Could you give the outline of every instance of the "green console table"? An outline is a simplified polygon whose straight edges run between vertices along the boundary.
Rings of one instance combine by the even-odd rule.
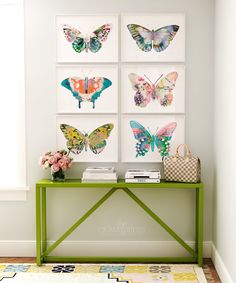
[[[40,265],[44,262],[135,262],[156,262],[169,263],[178,262],[191,263],[195,262],[200,266],[202,266],[203,256],[203,183],[184,183],[164,182],[153,184],[155,183],[131,183],[125,183],[124,180],[119,180],[118,183],[81,183],[81,180],[77,179],[69,179],[64,182],[53,182],[48,179],[41,179],[36,184],[36,243],[37,265]],[[82,223],[99,207],[113,195],[118,190],[122,190],[134,201],[154,220],[161,226],[184,248],[189,252],[189,257],[93,257],[49,256],[50,253],[65,239]],[[163,188],[168,189],[173,188],[182,190],[185,189],[192,189],[196,190],[196,223],[195,248],[193,249],[158,216],[141,200],[134,193],[133,191],[142,188],[147,188],[158,189]],[[47,245],[46,193],[48,189],[53,190],[60,188],[85,188],[89,189],[102,188],[108,188],[108,192],[100,199],[79,219],[66,231],[49,247]]]

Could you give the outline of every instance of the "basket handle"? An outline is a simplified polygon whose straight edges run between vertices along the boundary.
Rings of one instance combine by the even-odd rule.
[[[177,146],[175,153],[175,158],[177,158],[181,155],[179,155],[179,151],[180,147],[184,146],[186,150],[185,160],[186,159],[187,160],[191,157],[191,153],[187,144],[181,144]]]

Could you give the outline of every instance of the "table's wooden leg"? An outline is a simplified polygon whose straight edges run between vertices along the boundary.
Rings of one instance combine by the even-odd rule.
[[[38,266],[42,265],[41,264],[41,187],[37,185],[36,186],[36,261]]]
[[[196,202],[197,208],[196,206],[197,219],[196,217],[197,223],[197,227],[196,231],[197,235],[196,239],[197,243],[197,247],[198,265],[201,267],[203,264],[203,189],[202,187],[198,187],[197,190]]]

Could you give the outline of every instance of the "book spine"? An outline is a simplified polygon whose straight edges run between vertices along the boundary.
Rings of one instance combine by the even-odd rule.
[[[98,180],[105,179],[112,179],[117,178],[117,177],[116,173],[106,173],[98,174],[100,173],[95,174],[91,173],[86,173],[84,171],[83,175],[83,178],[90,179],[100,179]]]
[[[100,180],[96,179],[98,180],[85,179],[80,180],[83,182],[81,183],[117,183],[117,179],[105,180],[98,179]]]
[[[143,175],[133,175],[127,174],[126,173],[125,178],[130,179],[135,178],[139,178],[137,179],[141,178],[156,179],[161,178],[161,174],[151,174],[147,175],[149,174]]]
[[[94,173],[114,173],[115,171],[114,167],[105,168],[101,167],[91,168],[93,167],[89,167],[83,172]]]
[[[149,175],[147,176],[156,175],[160,175],[160,172],[128,172],[125,174],[133,176],[141,175],[140,176],[142,175],[144,176]]]
[[[128,183],[160,183],[160,179],[146,179],[140,178],[142,179],[136,179],[138,178],[134,179],[133,178],[131,179],[125,179],[125,182]]]

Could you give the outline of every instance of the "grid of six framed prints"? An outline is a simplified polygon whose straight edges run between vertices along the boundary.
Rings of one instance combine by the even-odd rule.
[[[64,15],[56,17],[57,47],[56,87],[57,103],[57,148],[65,148],[69,145],[75,162],[160,162],[162,158],[159,144],[164,130],[168,137],[166,141],[171,154],[177,145],[184,142],[185,128],[185,68],[183,64],[185,60],[185,16],[181,14],[129,14],[121,16],[115,15]],[[155,43],[160,37],[163,42],[157,48]],[[118,153],[119,143],[121,149]],[[64,125],[62,131],[60,125]]]

